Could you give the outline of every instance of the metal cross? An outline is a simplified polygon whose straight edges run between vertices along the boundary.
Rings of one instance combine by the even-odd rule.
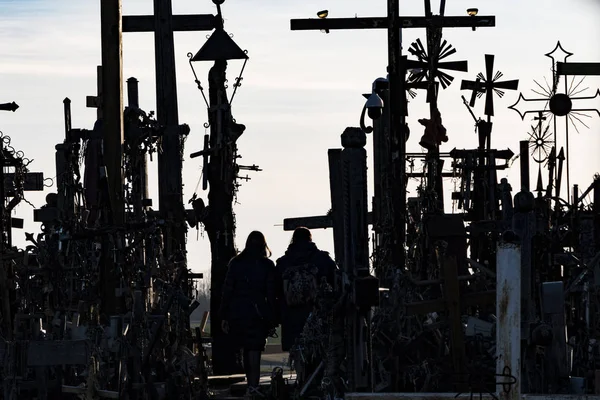
[[[526,114],[530,113],[549,112],[556,116],[566,116],[573,112],[578,112],[589,111],[596,112],[600,117],[600,111],[596,108],[573,108],[573,100],[593,100],[600,97],[600,90],[599,88],[593,96],[574,97],[566,93],[557,93],[559,76],[564,75],[581,75],[589,73],[595,75],[600,73],[598,66],[600,63],[567,63],[565,60],[574,54],[563,49],[559,41],[556,46],[551,52],[544,55],[552,59],[553,67],[553,77],[552,86],[544,98],[526,99],[521,92],[517,101],[508,108],[517,112],[521,117],[523,121]],[[563,62],[556,61],[554,53],[560,50],[564,55]],[[517,105],[522,101],[533,105],[533,107],[517,108]],[[567,92],[566,83],[565,81],[565,92]]]
[[[560,76],[589,74],[594,75],[600,74],[600,63],[567,63],[566,60],[574,54],[563,49],[559,41],[553,50],[545,55],[552,59],[552,68],[553,74],[551,87],[547,89],[536,83],[545,93],[533,92],[540,94],[543,98],[526,99],[521,92],[517,101],[508,108],[517,112],[523,120],[528,113],[536,113],[540,115],[544,113],[551,113],[554,117],[567,116],[565,136],[566,144],[566,178],[567,188],[570,188],[569,142],[569,120],[573,118],[582,122],[577,116],[578,113],[589,111],[594,112],[600,116],[600,106],[583,105],[582,101],[587,100],[600,101],[600,89],[596,89],[594,96],[573,97],[576,93],[578,84],[573,88],[569,88],[565,78],[564,87],[564,93],[558,93],[558,85]],[[554,119],[554,143],[556,143],[557,131],[556,117]],[[562,61],[558,61],[554,55],[560,51],[564,56]],[[557,174],[556,190],[560,194],[560,185]],[[582,107],[573,108],[575,100]],[[524,107],[526,103],[534,105],[531,107]],[[516,107],[522,102],[521,107]]]
[[[438,38],[429,37],[437,34],[433,32],[430,34],[428,29],[427,51],[424,47],[420,39],[416,39],[408,50],[413,55],[417,57],[419,61],[407,60],[407,68],[413,71],[408,78],[409,82],[420,82],[424,80],[432,83],[429,86],[427,97],[427,102],[432,103],[437,99],[436,87],[433,83],[437,77],[443,89],[446,89],[455,78],[450,75],[440,70],[443,69],[466,72],[468,69],[468,65],[467,61],[451,61],[439,62],[444,59],[455,53],[456,49],[445,40],[441,41],[441,31]]]
[[[475,104],[476,97],[481,97],[485,92],[485,107],[484,114],[488,116],[494,116],[493,95],[495,93],[502,98],[505,92],[499,89],[513,90],[517,90],[519,80],[498,81],[503,75],[500,71],[494,72],[494,55],[486,54],[485,58],[486,74],[478,73],[476,81],[463,80],[461,84],[461,90],[472,90],[473,92],[469,104],[472,108]]]

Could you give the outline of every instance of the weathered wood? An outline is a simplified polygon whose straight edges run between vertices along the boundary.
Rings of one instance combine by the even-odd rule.
[[[348,338],[346,352],[348,371],[348,386],[351,390],[360,389],[367,390],[372,388],[371,376],[369,372],[372,367],[371,355],[366,344],[369,342],[368,331],[363,328],[370,325],[370,307],[365,307],[363,302],[368,293],[360,293],[357,284],[358,279],[369,276],[369,242],[367,218],[367,155],[364,147],[366,143],[366,134],[362,129],[349,127],[345,129],[341,137],[344,149],[341,153],[342,171],[343,214],[344,274],[351,283],[351,301],[354,307],[346,316],[346,326]]]
[[[182,154],[183,150],[181,136],[187,134],[186,128],[179,126],[175,57],[174,48],[174,31],[204,31],[214,28],[215,17],[206,15],[188,15],[172,16],[172,0],[154,0],[154,16],[123,16],[124,32],[154,32],[155,50],[155,63],[157,114],[157,122],[166,128],[161,139],[162,152],[158,154],[159,209],[162,217],[169,221],[177,221],[177,224],[168,224],[165,228],[165,256],[169,257],[176,253],[182,255],[186,253],[185,239],[187,231],[186,217],[183,201]],[[184,283],[188,279],[184,277]]]
[[[292,231],[299,227],[305,227],[309,229],[320,229],[333,228],[333,215],[324,215],[322,216],[298,217],[287,218],[283,220],[284,231]],[[367,215],[368,224],[372,224],[372,212],[369,212]]]
[[[330,222],[333,228],[335,259],[338,265],[344,265],[344,251],[343,214],[343,195],[342,178],[341,149],[329,149],[328,152],[330,191],[331,203],[331,213],[329,221],[320,221],[326,223]],[[284,219],[284,231],[286,222]]]
[[[172,24],[174,31],[210,31],[215,28],[216,22],[216,16],[209,14],[205,14],[201,15],[172,15]],[[155,20],[153,16],[123,16],[123,32],[153,32],[155,29]]]
[[[316,19],[291,19],[291,30],[345,30],[368,29],[387,29],[390,25],[390,20],[386,17],[366,17],[361,18],[338,18]],[[447,17],[433,16],[429,17],[413,16],[406,16],[402,17],[398,17],[398,24],[400,28],[425,28],[432,26],[448,28],[457,27],[490,27],[495,26],[495,16],[453,17]]]
[[[102,100],[103,81],[102,78],[103,74],[102,70],[102,66],[97,66],[97,94],[94,96],[86,96],[86,107],[91,108],[97,108],[97,119],[101,121],[103,113]]]
[[[448,319],[450,326],[450,339],[451,343],[450,348],[452,359],[454,372],[462,375],[465,371],[466,367],[466,363],[465,344],[461,318],[461,307],[458,278],[458,270],[456,257],[449,257],[441,256],[441,273],[443,277],[443,289],[446,307],[448,314]],[[465,389],[463,382],[456,389],[461,390]]]
[[[511,379],[506,375],[516,377],[514,384],[509,384],[504,387],[499,386],[499,399],[504,400],[520,400],[522,383],[521,370],[521,280],[521,266],[520,249],[517,244],[499,244],[496,254],[497,276],[496,282],[498,298],[496,304],[497,325],[496,332],[496,352],[497,356],[496,369],[497,376],[502,376],[498,383],[510,383]]]
[[[122,154],[124,137],[123,124],[122,56],[121,7],[121,0],[103,0],[101,4],[102,70],[102,100],[101,104],[102,114],[104,163],[106,167],[112,222],[115,226],[122,225],[124,221]],[[113,254],[107,243],[103,244],[102,287],[102,295],[103,311],[109,316],[117,311],[117,301],[114,291],[118,284],[118,279],[114,270],[113,259]]]

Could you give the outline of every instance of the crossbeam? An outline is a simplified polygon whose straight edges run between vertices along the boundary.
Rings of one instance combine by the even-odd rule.
[[[600,63],[596,63],[576,62],[571,63],[557,62],[557,71],[556,71],[558,75],[576,75],[599,76],[600,74]]]
[[[214,29],[216,25],[217,17],[211,14],[186,14],[182,15],[172,15],[173,31],[210,31]],[[123,32],[131,33],[132,32],[154,32],[156,25],[155,17],[148,15],[137,15],[133,16],[123,16]]]
[[[291,21],[291,30],[344,30],[367,29],[389,29],[388,17],[364,17],[362,18],[293,19]],[[439,27],[443,28],[462,27],[491,27],[495,26],[495,16],[476,16],[472,17],[468,16],[432,16],[428,17],[418,16],[406,16],[400,17],[399,22],[402,28],[416,28]]]
[[[34,172],[30,172],[23,175],[23,189],[25,191],[44,191],[44,177],[42,172],[32,173]],[[4,182],[5,190],[9,189],[9,190],[15,186],[15,173],[6,173],[4,177],[5,178]]]
[[[283,220],[284,231],[292,231],[299,227],[305,227],[309,229],[324,229],[333,227],[333,220],[332,216],[328,215],[321,216],[299,217],[287,218]],[[370,226],[372,223],[372,212],[368,212],[367,217],[367,222]]]

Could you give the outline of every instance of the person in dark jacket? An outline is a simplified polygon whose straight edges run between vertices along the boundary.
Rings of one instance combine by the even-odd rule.
[[[257,390],[259,383],[261,353],[264,349],[269,332],[275,327],[276,303],[276,282],[275,265],[268,257],[272,256],[263,234],[257,231],[252,231],[248,237],[244,250],[230,261],[225,282],[220,312],[223,331],[231,337],[232,344],[244,351],[244,367],[248,383],[248,392],[252,393]]]
[[[278,281],[277,285],[278,291],[278,301],[280,305],[281,338],[283,351],[290,351],[302,331],[306,321],[314,307],[314,296],[317,292],[317,287],[324,277],[333,288],[337,266],[327,251],[319,250],[313,241],[310,230],[304,227],[300,227],[294,230],[291,242],[286,251],[284,256],[278,259],[276,265]],[[288,293],[294,285],[300,281],[307,282],[298,272],[298,269],[304,269],[314,276],[314,281],[295,292],[303,292],[303,295],[295,296],[295,293]]]

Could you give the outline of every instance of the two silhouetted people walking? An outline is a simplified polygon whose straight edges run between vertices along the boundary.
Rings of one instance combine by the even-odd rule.
[[[281,324],[282,346],[283,351],[290,351],[300,336],[306,321],[313,309],[320,284],[324,279],[333,287],[337,266],[327,252],[318,249],[312,239],[311,232],[306,228],[297,228],[293,234],[291,242],[283,256],[277,260],[276,265],[269,259],[271,252],[262,233],[255,230],[248,236],[244,250],[230,261],[224,287],[220,313],[223,331],[230,336],[232,346],[243,349],[245,373],[247,377],[249,394],[257,393],[260,377],[261,352],[265,349],[266,340],[276,326]]]

